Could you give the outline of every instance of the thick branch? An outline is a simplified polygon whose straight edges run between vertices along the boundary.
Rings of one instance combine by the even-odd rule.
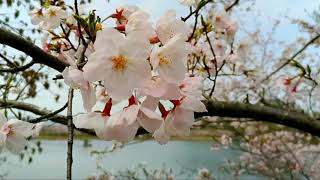
[[[316,136],[320,136],[320,121],[313,118],[306,114],[293,111],[289,111],[277,108],[270,107],[259,105],[244,104],[240,103],[230,102],[221,102],[210,100],[204,102],[207,108],[208,112],[202,113],[196,113],[194,117],[211,116],[227,117],[242,118],[251,118],[260,121],[269,122],[279,124],[306,132]]]
[[[0,44],[8,45],[9,46],[13,48],[23,52],[32,57],[33,59],[36,63],[40,63],[48,66],[60,72],[62,72],[67,65],[69,65],[62,61],[61,61],[56,57],[49,54],[45,52],[40,48],[31,42],[18,35],[7,30],[3,28],[0,28]]]

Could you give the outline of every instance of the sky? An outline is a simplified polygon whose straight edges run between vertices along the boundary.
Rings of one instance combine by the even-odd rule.
[[[238,10],[244,6],[235,7],[235,11],[234,18],[238,18],[242,19],[244,23],[240,25],[253,30],[257,27],[257,25],[261,26],[262,31],[269,31],[272,24],[272,19],[287,16],[295,18],[310,19],[308,14],[319,7],[320,2],[317,0],[256,0],[252,7],[250,14],[238,11]],[[178,17],[185,16],[187,15],[189,11],[188,7],[183,6],[179,4],[178,0],[112,0],[108,4],[106,0],[91,0],[94,2],[85,8],[85,10],[89,10],[96,9],[97,14],[101,17],[106,17],[112,13],[116,8],[127,4],[132,5],[136,5],[150,14],[151,21],[156,22],[159,18],[167,9],[175,9]],[[46,91],[40,91],[38,99],[27,101],[42,107],[53,110],[63,106],[67,97],[67,91],[56,90],[61,94],[61,101],[57,103],[54,102],[53,98],[47,98],[52,95]],[[279,25],[280,31],[275,35],[277,39],[280,39],[289,42],[294,41],[299,34],[298,28],[290,24],[286,21]],[[74,108],[74,113],[84,112],[82,105],[81,97],[76,93]],[[0,12],[6,12],[6,9],[0,8]],[[72,2],[71,0],[67,0],[66,2]]]

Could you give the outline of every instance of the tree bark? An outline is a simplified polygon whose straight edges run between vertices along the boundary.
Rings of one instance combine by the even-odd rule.
[[[67,159],[67,180],[72,180],[72,173],[73,155],[73,143],[74,131],[74,127],[72,113],[73,92],[73,89],[71,89],[69,90],[68,101],[67,115],[68,123],[68,134]]]
[[[24,38],[3,28],[0,28],[0,44],[4,44],[9,46],[22,52],[23,52],[33,58],[33,60],[37,63],[43,64],[48,66],[60,72],[62,72],[64,69],[68,64],[58,59],[58,58],[47,53],[40,48]]]
[[[304,113],[303,113],[276,108],[260,105],[245,104],[241,103],[233,102],[222,102],[211,100],[204,101],[207,108],[208,112],[200,113],[195,113],[195,117],[210,116],[228,117],[239,118],[250,118],[259,121],[269,122],[283,125],[289,127],[297,129],[320,137],[320,121]]]

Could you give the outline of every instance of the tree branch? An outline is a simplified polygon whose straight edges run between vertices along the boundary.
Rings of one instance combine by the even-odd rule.
[[[29,68],[35,64],[35,61],[32,60],[32,61],[22,66],[14,67],[15,68],[0,69],[0,72],[13,73],[14,73],[18,72],[23,71]]]
[[[4,100],[0,99],[0,107],[7,108],[14,108],[16,109],[30,112],[36,115],[43,116],[47,116],[47,119],[59,124],[67,125],[68,120],[66,116],[61,115],[57,114],[53,115],[50,117],[48,117],[49,114],[54,114],[54,113],[48,110],[44,109],[32,104],[21,102],[9,100]],[[92,131],[87,129],[82,129],[74,128],[77,130],[91,135],[95,135],[96,134]]]
[[[240,0],[235,0],[232,4],[225,9],[226,12],[227,10],[227,12],[231,10],[232,8],[238,4],[239,4]]]
[[[0,44],[8,45],[9,46],[13,48],[23,52],[32,57],[36,63],[40,63],[48,66],[60,72],[62,72],[68,64],[60,60],[56,57],[49,54],[45,52],[40,48],[31,42],[18,35],[7,30],[1,27],[0,28]]]
[[[277,108],[259,105],[246,104],[233,102],[222,102],[211,100],[204,101],[207,108],[208,112],[200,113],[196,113],[194,117],[211,116],[227,117],[240,118],[251,118],[260,121],[269,122],[279,124],[309,133],[316,136],[320,136],[320,121],[306,114],[293,111],[289,111]]]
[[[313,38],[308,42],[299,50],[291,57],[284,62],[284,63],[271,73],[264,79],[261,81],[263,82],[267,80],[272,76],[278,72],[283,68],[290,63],[290,61],[294,59],[305,50],[318,39],[320,38],[320,34],[319,34]]]
[[[68,143],[67,154],[67,180],[71,180],[72,178],[72,173],[73,155],[73,145],[74,131],[74,127],[72,114],[73,100],[73,89],[70,88],[68,96],[68,102],[67,106],[68,106],[67,110],[68,128],[68,138],[67,145]]]

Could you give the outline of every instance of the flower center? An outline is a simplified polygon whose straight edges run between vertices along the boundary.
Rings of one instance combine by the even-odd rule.
[[[57,16],[57,12],[53,10],[49,10],[48,14],[50,14],[48,15],[52,17]]]
[[[12,134],[11,127],[8,125],[6,124],[2,126],[1,129],[2,133],[4,133],[6,135],[10,134],[11,132]]]
[[[112,58],[113,70],[118,71],[122,71],[122,72],[126,70],[128,66],[128,59],[125,57],[121,55],[120,56],[114,57]]]
[[[161,54],[158,55],[159,59],[159,64],[160,66],[164,65],[168,65],[172,63],[170,59],[168,57]]]

